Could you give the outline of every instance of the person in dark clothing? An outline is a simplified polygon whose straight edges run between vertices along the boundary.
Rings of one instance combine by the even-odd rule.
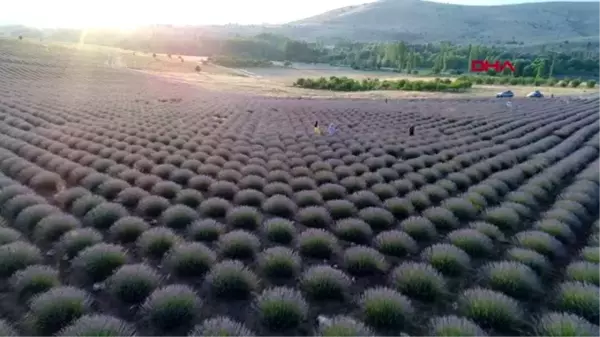
[[[413,136],[414,135],[415,127],[416,126],[412,125],[409,128],[409,136]]]
[[[388,99],[386,97],[385,102],[386,103],[388,103]]]

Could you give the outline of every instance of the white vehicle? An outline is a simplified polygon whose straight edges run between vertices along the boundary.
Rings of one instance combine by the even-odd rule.
[[[528,98],[543,98],[544,96],[539,90],[535,90],[527,95]]]

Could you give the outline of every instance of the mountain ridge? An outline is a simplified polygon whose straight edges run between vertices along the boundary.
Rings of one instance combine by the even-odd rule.
[[[432,42],[446,40],[454,42],[465,40],[487,42],[516,40],[523,43],[599,37],[600,9],[597,2],[577,1],[570,2],[564,1],[540,2],[504,5],[474,6],[447,4],[418,0],[380,0],[370,3],[339,8],[283,25],[282,29],[290,31],[292,36],[302,35],[303,31],[312,30],[322,31],[324,36],[332,37],[336,35],[341,38],[352,40],[365,40],[352,36],[370,31],[374,40],[378,40],[377,34],[384,38],[392,33],[411,36],[420,42]]]

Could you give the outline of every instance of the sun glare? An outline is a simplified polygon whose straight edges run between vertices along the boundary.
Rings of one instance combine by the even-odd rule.
[[[115,28],[128,30],[140,26],[155,24],[194,25],[206,25],[236,23],[240,24],[285,23],[321,13],[325,11],[345,6],[374,1],[375,0],[329,0],[325,2],[318,0],[306,0],[295,3],[283,2],[279,0],[257,0],[253,1],[231,0],[220,0],[216,2],[210,2],[191,0],[171,0],[164,2],[133,0],[109,0],[97,1],[75,0],[19,0],[21,1],[3,3],[0,12],[0,21],[13,22],[41,28],[63,27],[68,28]]]

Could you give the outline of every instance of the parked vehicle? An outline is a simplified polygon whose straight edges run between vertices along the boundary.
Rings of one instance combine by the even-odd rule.
[[[535,90],[527,95],[528,98],[543,98],[544,96],[539,90]]]
[[[501,92],[497,94],[496,93],[496,98],[510,98],[514,97],[514,93],[512,91],[508,90],[506,91]]]

